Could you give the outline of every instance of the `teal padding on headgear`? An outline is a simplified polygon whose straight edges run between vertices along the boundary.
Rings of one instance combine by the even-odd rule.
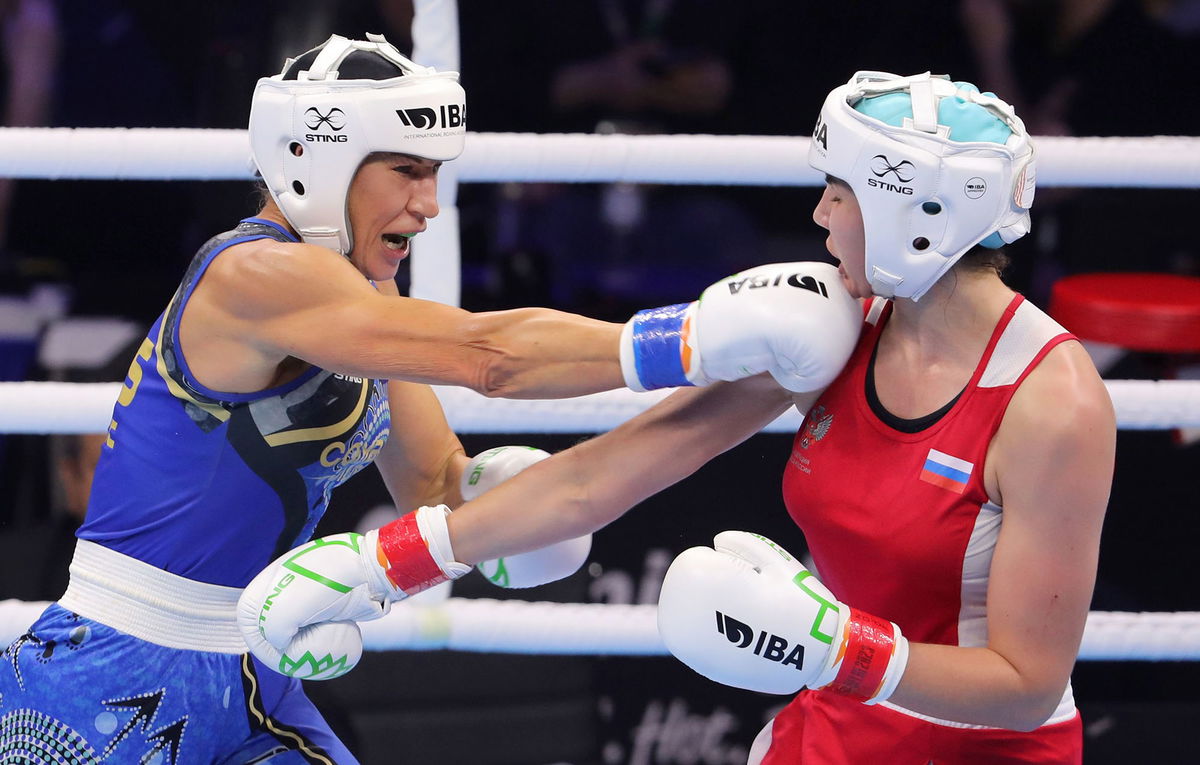
[[[988,142],[1005,144],[1013,131],[987,108],[957,96],[941,98],[938,103],[938,123],[950,128],[948,139],[958,142]],[[893,127],[903,127],[904,118],[913,118],[910,94],[895,92],[862,99],[853,108],[857,111]],[[979,242],[980,246],[993,249],[1001,248],[1005,243],[999,234],[995,232]],[[976,86],[967,82],[954,82],[959,91],[980,92]]]
[[[989,142],[1005,144],[1013,132],[1004,122],[983,106],[956,96],[940,98],[938,105],[938,123],[950,128],[948,139],[958,142]],[[902,127],[904,118],[913,118],[909,93],[894,92],[863,99],[853,106],[855,110],[891,126]],[[968,82],[955,82],[955,87],[962,91],[979,92],[977,87]],[[983,95],[994,96],[991,92]]]

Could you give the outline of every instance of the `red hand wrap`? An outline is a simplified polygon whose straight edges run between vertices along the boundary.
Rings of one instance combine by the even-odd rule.
[[[387,576],[395,586],[410,596],[450,579],[433,558],[417,524],[416,513],[409,513],[379,529],[378,540],[380,549],[387,562]]]
[[[825,689],[861,701],[867,701],[878,693],[895,649],[895,637],[892,624],[888,621],[852,608],[846,629],[844,657],[836,677]]]

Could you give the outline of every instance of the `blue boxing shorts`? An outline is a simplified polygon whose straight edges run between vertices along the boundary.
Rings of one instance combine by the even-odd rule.
[[[52,604],[30,630],[6,649],[0,678],[0,761],[39,763],[145,763],[149,765],[173,765],[177,763],[318,763],[330,765],[356,762],[303,693],[300,682],[276,673],[249,656],[176,649],[154,645]]]
[[[60,603],[48,607],[30,629],[5,650],[0,668],[0,762],[47,764],[136,763],[140,765],[215,763],[244,765],[248,763],[344,765],[357,763],[304,694],[300,681],[275,673],[245,652],[235,625],[199,609],[180,618],[178,601],[168,601],[172,614],[149,597],[187,588],[201,600],[215,588],[197,583],[154,582],[172,576],[158,569],[117,607],[117,597],[88,587],[87,570],[76,570],[81,555],[77,549],[71,584]],[[234,608],[236,589],[220,595],[220,612]],[[131,559],[116,562],[128,571]]]

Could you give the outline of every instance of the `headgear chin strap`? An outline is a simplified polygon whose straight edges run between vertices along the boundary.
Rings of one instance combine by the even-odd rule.
[[[951,83],[948,77],[926,73],[907,77],[877,72],[858,72],[844,85],[833,90],[826,99],[809,149],[809,163],[816,169],[847,183],[855,193],[864,221],[866,275],[876,296],[918,299],[974,245],[1001,246],[1028,234],[1036,177],[1033,146],[1022,122],[1008,104],[965,83]],[[900,102],[902,116],[892,115],[886,121],[870,113],[883,111],[872,104],[880,96]]]
[[[366,42],[333,35],[320,48],[308,69],[293,73],[296,79],[284,79],[296,59],[288,59],[281,74],[259,80],[253,94],[249,125],[252,158],[266,185],[285,217],[305,242],[349,254],[353,244],[346,207],[350,182],[361,163],[371,152],[394,152],[437,161],[453,160],[462,152],[465,134],[465,96],[456,72],[441,72],[414,64],[381,36],[368,34]],[[397,75],[386,79],[340,79],[338,69],[349,56],[363,53],[380,57]]]

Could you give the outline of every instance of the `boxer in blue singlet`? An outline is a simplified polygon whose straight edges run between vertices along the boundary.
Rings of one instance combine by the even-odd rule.
[[[248,131],[252,156],[268,193],[258,214],[208,242],[195,257],[176,293],[136,353],[113,413],[64,596],[6,651],[0,671],[0,761],[180,763],[355,762],[291,678],[251,657],[236,618],[242,589],[273,560],[309,538],[335,487],[372,461],[378,466],[397,508],[459,506],[486,469],[491,484],[537,460],[530,450],[510,450],[504,459],[466,457],[429,384],[460,385],[493,397],[566,398],[626,386],[637,390],[729,380],[769,371],[789,381],[805,368],[773,360],[771,349],[794,334],[792,305],[809,300],[806,290],[747,290],[741,297],[644,310],[624,326],[541,308],[473,314],[455,307],[400,296],[393,280],[416,235],[438,214],[437,168],[461,154],[465,133],[465,96],[456,76],[414,64],[378,35],[352,41],[335,35],[255,86]],[[334,677],[333,656],[313,657],[304,677]],[[781,320],[763,322],[767,304]]]
[[[541,309],[491,314],[491,323],[459,309],[398,296],[392,277],[415,237],[437,213],[437,167],[462,152],[466,99],[454,73],[440,73],[410,62],[379,36],[356,42],[336,36],[257,84],[250,122],[252,152],[269,195],[260,213],[205,243],[135,356],[113,413],[65,595],[5,652],[0,672],[0,760],[42,763],[355,762],[292,679],[266,669],[249,655],[235,623],[235,607],[241,588],[274,557],[309,538],[337,485],[376,460],[399,507],[434,502],[461,503],[458,479],[468,461],[426,382],[466,385],[489,393],[563,396],[619,387],[624,383],[616,351],[621,326]],[[392,432],[391,411],[402,416],[402,433]],[[545,372],[546,360],[564,362],[560,371]],[[538,379],[523,380],[521,374],[542,367]]]
[[[95,477],[87,518],[81,529],[68,590],[5,655],[12,674],[1,672],[0,750],[6,757],[21,754],[36,762],[182,762],[215,757],[218,762],[253,762],[276,755],[271,762],[348,762],[353,760],[303,695],[299,681],[260,669],[227,619],[239,589],[267,559],[308,538],[329,501],[332,489],[369,463],[387,439],[391,421],[384,382],[340,375],[312,366],[288,382],[256,393],[234,394],[207,389],[193,377],[179,342],[180,319],[196,286],[214,260],[232,246],[256,240],[297,241],[283,226],[254,217],[207,243],[196,256],[171,304],[151,329],[135,357],[117,405]],[[156,596],[176,602],[153,603]]]

